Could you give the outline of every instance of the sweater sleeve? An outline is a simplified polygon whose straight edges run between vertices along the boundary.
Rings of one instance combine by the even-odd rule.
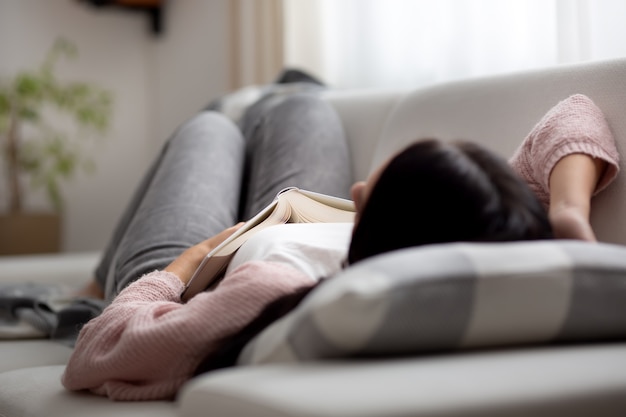
[[[568,155],[576,153],[586,154],[594,158],[599,158],[607,162],[608,168],[598,182],[594,195],[608,186],[617,176],[619,169],[619,154],[616,147],[615,141],[604,115],[591,99],[581,94],[575,94],[560,102],[547,112],[525,139],[509,161],[512,168],[524,179],[539,198],[547,209],[550,197],[549,180],[551,172],[560,159]]]
[[[86,324],[79,334],[75,348],[62,377],[62,383],[69,390],[88,390],[115,400],[141,400],[170,399],[191,376],[201,361],[217,347],[220,340],[235,334],[258,315],[269,302],[300,287],[312,285],[309,277],[289,266],[265,261],[255,261],[243,265],[228,275],[214,291],[200,293],[185,304],[181,304],[180,295],[183,283],[174,274],[158,271],[148,274],[123,290],[101,314]]]

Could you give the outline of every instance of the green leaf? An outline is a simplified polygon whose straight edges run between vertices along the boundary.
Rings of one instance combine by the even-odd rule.
[[[0,114],[8,114],[10,111],[11,106],[10,105],[10,101],[7,94],[3,92],[0,92]]]
[[[35,109],[26,107],[22,107],[19,112],[19,117],[24,120],[30,122],[35,122],[39,120],[39,113]]]
[[[42,93],[42,84],[41,80],[37,77],[29,73],[24,72],[18,75],[15,80],[15,90],[18,95],[23,98],[40,98]]]
[[[53,45],[39,67],[32,71],[21,71],[7,82],[0,81],[0,150],[2,150],[3,133],[9,126],[9,118],[13,108],[17,109],[16,114],[19,124],[27,128],[20,129],[18,141],[18,164],[20,173],[27,174],[32,188],[43,188],[54,206],[60,210],[62,203],[61,182],[76,175],[79,168],[89,173],[95,171],[95,165],[92,159],[86,157],[79,146],[81,141],[95,136],[89,133],[104,133],[109,127],[113,106],[113,97],[111,92],[94,84],[80,81],[66,82],[59,80],[56,74],[56,65],[61,58],[71,58],[78,55],[78,50],[74,44],[60,37]],[[65,126],[64,121],[57,122],[58,116],[67,116],[74,124],[67,132],[62,129],[57,131],[56,126]],[[74,139],[69,132],[81,134]]]

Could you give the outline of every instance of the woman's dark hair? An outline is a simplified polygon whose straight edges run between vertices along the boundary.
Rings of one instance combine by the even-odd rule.
[[[291,311],[301,302],[303,298],[323,281],[323,280],[314,285],[296,288],[293,292],[284,295],[274,300],[264,307],[260,314],[249,323],[241,330],[235,334],[220,341],[217,345],[217,349],[212,353],[204,358],[195,370],[194,375],[198,375],[207,372],[235,365],[239,356],[246,345],[257,335],[268,326]]]
[[[445,142],[433,139],[424,139],[410,145],[391,159],[374,186],[362,211],[354,230],[348,256],[349,264],[371,256],[397,249],[435,243],[469,241],[477,242],[530,240],[551,238],[552,234],[546,210],[525,182],[513,171],[505,160],[480,145],[469,142]]]
[[[396,249],[433,243],[465,241],[506,241],[544,239],[552,237],[550,224],[545,210],[528,186],[515,174],[504,160],[479,145],[467,142],[446,143],[429,139],[411,145],[395,156],[384,169],[372,190],[354,230],[348,257],[350,263]],[[300,288],[273,301],[251,322],[235,335],[223,340],[216,352],[207,357],[196,370],[196,374],[234,365],[244,346],[267,326],[294,309],[315,286]]]

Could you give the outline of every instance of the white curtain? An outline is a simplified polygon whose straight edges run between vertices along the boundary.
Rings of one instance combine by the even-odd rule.
[[[249,85],[264,84],[273,81],[282,68],[284,60],[283,53],[283,5],[282,0],[229,0],[231,36],[230,35],[231,89],[233,90]]]
[[[626,17],[626,1],[619,0],[284,0],[285,22],[285,64],[308,70],[338,88],[399,87],[413,87],[443,81],[515,71],[581,61],[626,56],[626,26],[623,22]]]

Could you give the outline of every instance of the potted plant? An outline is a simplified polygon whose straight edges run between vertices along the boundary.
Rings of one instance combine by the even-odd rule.
[[[7,79],[0,79],[0,151],[4,157],[5,179],[6,213],[0,213],[0,254],[37,253],[58,251],[60,247],[60,233],[64,202],[62,195],[62,182],[71,178],[81,171],[92,172],[95,167],[93,161],[84,150],[85,142],[106,132],[112,111],[112,96],[110,92],[90,83],[61,81],[56,74],[56,64],[62,57],[71,58],[77,56],[77,49],[72,43],[64,39],[59,39],[53,45],[39,67],[33,70],[24,70]],[[49,208],[46,212],[35,212],[26,206],[27,190],[31,192],[44,191]]]

